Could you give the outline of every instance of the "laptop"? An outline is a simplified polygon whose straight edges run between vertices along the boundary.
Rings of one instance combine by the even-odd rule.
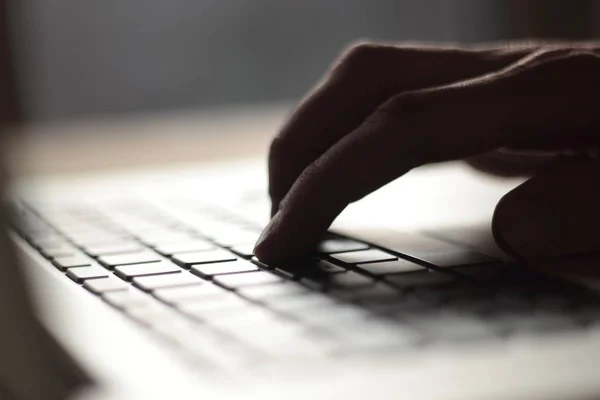
[[[313,254],[283,263],[263,264],[252,255],[253,245],[269,217],[264,157],[250,157],[240,160],[144,170],[30,178],[12,182],[8,190],[9,207],[2,210],[0,293],[0,397],[4,399],[219,399],[256,398],[399,399],[600,399],[598,368],[600,357],[600,298],[597,280],[578,272],[598,261],[584,257],[548,260],[540,265],[520,264],[501,252],[491,240],[488,227],[494,203],[519,180],[497,180],[479,174],[456,162],[420,168],[350,207],[340,216]]]

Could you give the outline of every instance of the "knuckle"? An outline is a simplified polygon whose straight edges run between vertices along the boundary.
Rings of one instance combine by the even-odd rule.
[[[372,54],[378,51],[381,46],[371,42],[360,41],[350,45],[342,54],[341,59],[346,62],[352,63],[363,60],[372,56]]]
[[[393,51],[396,52],[398,49],[385,45],[362,41],[351,45],[345,50],[335,63],[331,73],[332,77],[344,78],[348,77],[352,77],[370,72],[375,72],[379,65],[382,65],[383,60],[388,58],[388,54]],[[370,76],[366,75],[363,77],[367,78]]]
[[[600,55],[591,50],[563,47],[556,47],[552,48],[544,48],[535,53],[529,63],[538,63],[541,65],[552,65],[557,68],[580,68],[585,69],[592,68],[597,69],[600,62]]]
[[[598,68],[600,65],[600,56],[594,52],[588,51],[574,51],[569,53],[568,58],[571,64],[571,67],[575,69],[576,72],[578,70],[583,71],[593,71],[597,74]]]
[[[600,56],[593,51],[569,48],[554,48],[549,50],[542,50],[532,57],[523,67],[525,67],[520,79],[527,80],[533,84],[551,81],[552,87],[556,90],[564,90],[568,93],[578,90],[589,90],[596,85],[600,84],[600,75],[598,71],[600,68]]]

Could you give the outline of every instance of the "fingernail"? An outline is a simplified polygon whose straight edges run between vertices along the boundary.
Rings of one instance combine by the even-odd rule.
[[[563,251],[561,243],[557,239],[560,235],[560,228],[553,208],[543,201],[515,205],[495,215],[493,225],[494,235],[499,246],[509,254],[518,258],[530,260],[559,254]]]
[[[257,241],[254,248],[253,252],[259,257],[265,257],[265,248],[268,249],[265,245],[269,240],[272,234],[278,225],[281,218],[281,214],[279,210],[272,218],[262,232]]]

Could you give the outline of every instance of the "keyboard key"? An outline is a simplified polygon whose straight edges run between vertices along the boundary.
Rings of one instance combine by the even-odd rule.
[[[74,255],[76,256],[57,257],[52,261],[55,266],[59,269],[64,271],[68,268],[75,267],[89,266],[92,265],[93,260],[81,255]]]
[[[310,266],[310,268],[305,268],[306,272],[301,269],[298,270],[298,275],[302,277],[304,271],[305,273],[304,276],[317,275],[328,275],[330,274],[346,272],[346,269],[338,265],[336,265],[329,261],[325,260],[318,260],[315,264]]]
[[[273,329],[278,328],[277,323],[283,321],[279,315],[271,310],[263,307],[257,306],[242,299],[242,302],[231,308],[226,309],[222,308],[207,311],[206,316],[209,324],[241,340],[247,336],[251,336],[253,332],[258,328],[264,332],[267,324]]]
[[[211,321],[216,328],[248,346],[259,350],[274,358],[287,358],[295,356],[314,356],[323,355],[323,350],[315,339],[315,335],[310,335],[306,328],[294,321],[281,318],[265,309],[255,308],[244,313],[240,312],[228,315],[227,318],[218,318]]]
[[[235,261],[225,262],[194,265],[191,266],[191,271],[203,277],[209,277],[209,276],[244,272],[257,271],[258,267],[250,262],[242,260],[237,260]]]
[[[305,293],[289,296],[284,296],[276,297],[263,301],[268,307],[278,311],[285,312],[296,309],[303,308],[313,309],[325,306],[329,307],[339,305],[337,301],[319,292],[305,292]]]
[[[312,256],[307,256],[283,262],[280,262],[274,265],[264,266],[260,261],[252,260],[257,264],[269,269],[274,269],[280,274],[291,279],[307,277],[315,280],[322,279],[327,279],[327,275],[346,272],[346,269],[327,260],[320,260]]]
[[[94,244],[83,246],[83,250],[89,254],[95,257],[109,255],[132,253],[139,252],[143,250],[143,246],[139,242],[133,241],[124,241],[116,243],[98,244]]]
[[[399,290],[382,282],[377,282],[376,284],[357,288],[353,288],[353,290],[333,290],[329,292],[334,297],[369,305],[372,304],[395,302],[400,300],[400,294]]]
[[[50,258],[56,258],[71,257],[77,255],[79,252],[74,246],[67,242],[62,240],[58,240],[53,242],[45,242],[39,245],[38,247],[40,251],[45,257]]]
[[[238,289],[238,294],[249,299],[260,301],[264,300],[275,299],[285,296],[292,296],[309,292],[307,288],[294,282],[286,282],[284,283],[269,284],[253,286],[245,286]]]
[[[203,301],[212,297],[218,297],[230,293],[226,290],[210,283],[205,283],[199,286],[194,286],[178,287],[162,289],[157,289],[152,292],[153,295],[160,300],[166,303],[175,305],[185,303]]]
[[[105,269],[101,267],[96,265],[91,266],[77,267],[69,268],[67,271],[67,276],[76,282],[80,283],[81,282],[88,279],[105,278],[109,276],[109,272]]]
[[[117,291],[105,293],[101,297],[110,304],[118,308],[126,309],[146,307],[147,308],[152,307],[156,304],[156,300],[140,291],[130,288],[125,291]]]
[[[151,276],[137,277],[133,279],[133,285],[145,291],[151,291],[157,289],[175,287],[199,285],[203,284],[203,280],[198,277],[186,272],[170,274]]]
[[[111,269],[118,266],[138,264],[151,263],[157,262],[163,259],[157,254],[149,250],[136,253],[126,254],[112,255],[108,255],[99,257],[98,261],[102,264]]]
[[[370,247],[366,244],[354,240],[343,238],[333,238],[331,239],[327,239],[318,244],[317,250],[322,253],[329,254],[338,253],[368,249]]]
[[[254,244],[248,244],[246,245],[241,245],[235,246],[230,248],[230,250],[242,257],[247,258],[254,256]]]
[[[261,359],[264,360],[265,356],[249,347],[218,332],[199,326],[187,335],[172,335],[171,337],[182,347],[184,356],[191,357],[194,361],[213,369],[214,367],[235,370],[257,364]]]
[[[537,281],[536,273],[524,267],[500,263],[498,264],[475,265],[454,267],[449,270],[466,277],[471,280],[483,283],[504,283],[524,279],[532,281]]]
[[[342,357],[366,351],[398,351],[398,349],[412,348],[416,345],[423,341],[423,337],[415,330],[408,326],[396,324],[388,320],[363,317],[357,314],[354,317],[350,311],[347,318],[337,320],[334,328],[340,335],[339,343],[335,343],[332,347],[332,355]]]
[[[384,252],[378,249],[371,249],[367,250],[357,251],[335,254],[330,257],[348,264],[355,264],[388,261],[396,260],[398,258],[390,254]]]
[[[374,285],[375,281],[370,277],[365,276],[352,271],[343,273],[330,275],[327,280],[327,285],[329,288],[342,289],[354,289],[359,287],[363,287],[371,285]]]
[[[419,271],[388,275],[384,276],[384,280],[397,287],[404,288],[419,286],[441,286],[451,284],[457,282],[457,278],[451,275],[426,270],[424,271]]]
[[[306,306],[290,307],[286,310],[286,314],[312,325],[324,327],[327,329],[340,329],[344,331],[348,331],[348,325],[354,325],[350,330],[355,329],[360,325],[368,322],[370,313],[361,307],[353,305],[340,303],[331,299],[324,301],[318,306]],[[341,322],[346,322],[343,328],[341,326],[337,327]]]
[[[177,308],[187,315],[197,319],[201,320],[210,324],[213,319],[224,318],[232,314],[250,312],[255,305],[240,297],[226,291],[223,295],[210,297],[196,302],[187,302],[178,304]]]
[[[197,252],[212,250],[216,247],[211,243],[207,241],[198,240],[194,240],[190,241],[175,243],[158,245],[155,249],[160,253],[166,256],[170,256],[176,254],[182,253]]]
[[[399,260],[381,262],[360,264],[357,268],[364,271],[374,275],[381,275],[414,271],[421,271],[426,269],[422,266],[407,260],[401,259],[397,259]]]
[[[261,233],[260,231],[251,229],[242,229],[235,227],[230,231],[216,233],[210,232],[205,232],[211,237],[218,243],[224,246],[229,247],[233,247],[243,245],[254,245],[257,241]]]
[[[178,255],[173,256],[173,260],[182,266],[189,267],[193,265],[219,262],[234,261],[238,258],[230,252],[220,249],[216,250],[199,252],[176,254]]]
[[[99,244],[118,243],[128,237],[127,237],[122,234],[116,234],[105,232],[106,231],[96,230],[98,231],[82,232],[78,232],[68,233],[67,236],[75,243],[80,246]]]
[[[417,330],[421,335],[430,340],[472,340],[491,337],[497,335],[492,326],[479,319],[451,313],[441,313],[427,317],[411,316],[402,320],[413,329]]]
[[[91,292],[95,294],[99,294],[116,291],[125,290],[129,287],[127,284],[121,280],[113,277],[109,276],[105,278],[85,280],[83,286]]]
[[[125,310],[126,314],[137,321],[151,328],[166,324],[173,324],[180,323],[182,316],[178,315],[174,310],[158,302],[154,302],[152,306],[144,307],[131,307]]]
[[[219,275],[214,278],[215,282],[229,288],[234,289],[245,286],[278,283],[284,282],[283,279],[271,273],[263,271],[259,271],[255,272],[250,272],[237,274]]]
[[[115,274],[121,278],[126,280],[130,280],[137,277],[166,274],[181,273],[182,271],[180,267],[168,261],[163,261],[161,262],[119,266],[115,268]]]
[[[160,229],[162,230],[140,232],[136,232],[136,236],[143,242],[148,245],[153,247],[158,246],[188,242],[195,240],[196,238],[191,235],[191,234],[180,231],[169,229]]]

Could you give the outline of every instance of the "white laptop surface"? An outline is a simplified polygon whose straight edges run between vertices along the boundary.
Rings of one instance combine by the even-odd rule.
[[[22,227],[11,231],[38,315],[53,335],[95,383],[70,394],[77,399],[317,398],[504,399],[581,399],[599,398],[600,316],[593,291],[556,282],[531,272],[536,280],[524,282],[517,274],[515,291],[503,289],[497,297],[489,278],[510,261],[491,245],[485,229],[497,200],[518,182],[486,178],[457,163],[422,168],[347,209],[332,229],[353,239],[336,236],[319,256],[319,272],[333,275],[306,276],[292,268],[262,265],[249,258],[247,240],[267,221],[266,175],[262,156],[244,160],[124,173],[86,174],[27,179],[16,182],[12,190],[22,217]],[[32,388],[54,372],[67,370],[81,382],[85,379],[62,357],[35,349],[42,341],[27,339],[36,325],[17,316],[26,314],[27,306],[16,306],[24,292],[17,290],[0,307],[3,331],[1,350],[36,356],[21,360],[32,369],[2,379],[6,388]],[[16,265],[10,261],[1,276],[2,295],[22,287],[14,275]],[[1,357],[0,371],[8,371],[16,357]],[[46,398],[31,390],[22,398]],[[473,273],[482,264],[491,275]],[[165,232],[175,235],[178,240],[165,240]],[[134,241],[140,248],[123,250]],[[119,289],[107,290],[109,280]],[[191,241],[192,248],[176,249]],[[409,242],[423,245],[410,249]],[[15,307],[5,307],[14,298]]]

